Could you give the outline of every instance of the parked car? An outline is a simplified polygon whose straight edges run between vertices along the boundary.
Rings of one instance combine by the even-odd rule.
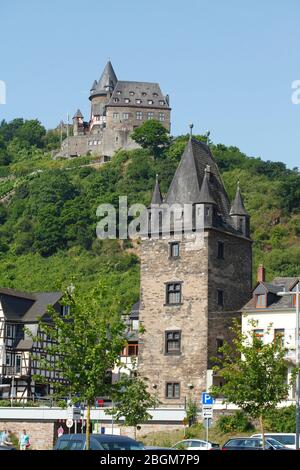
[[[251,437],[247,438],[231,438],[222,446],[222,450],[292,450],[286,447],[276,440],[270,437],[266,438],[265,443],[265,449],[263,447],[263,442],[262,438],[255,438]]]
[[[128,437],[124,436],[113,435],[99,434],[90,434],[90,450],[102,450],[106,451],[117,450],[144,450],[144,446],[140,443]],[[63,435],[58,438],[54,448],[54,450],[86,450],[86,434],[69,434],[67,435]]]
[[[11,446],[4,445],[0,445],[0,450],[17,450],[15,447]]]
[[[183,440],[177,443],[172,447],[173,449],[184,450],[208,450],[219,449],[219,444],[213,443],[208,441],[196,439],[186,439],[188,440]]]
[[[267,432],[269,433],[265,433],[265,437],[270,437],[275,439],[282,444],[287,447],[291,449],[296,449],[296,434],[294,433],[271,433]],[[254,434],[250,437],[256,438],[260,438],[263,436],[260,434]]]

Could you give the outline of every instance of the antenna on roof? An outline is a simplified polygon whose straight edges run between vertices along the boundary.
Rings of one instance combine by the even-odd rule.
[[[189,126],[190,130],[190,137],[191,139],[193,134],[192,131],[194,126],[192,122]]]

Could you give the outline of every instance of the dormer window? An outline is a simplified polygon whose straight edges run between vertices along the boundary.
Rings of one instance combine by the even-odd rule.
[[[258,294],[256,297],[256,307],[259,308],[266,308],[267,304],[266,303],[266,296],[267,298],[266,294]]]
[[[159,102],[160,105],[164,105],[165,103],[165,101],[161,100]]]
[[[117,103],[119,102],[119,98],[114,98],[114,102]]]
[[[142,92],[142,96],[146,96],[148,94],[146,92]]]
[[[125,100],[125,103],[130,103],[130,99],[129,98],[125,98],[124,102]]]
[[[158,95],[155,91],[153,94],[153,97],[158,97]]]
[[[134,96],[135,92],[134,94],[134,91],[129,91],[129,95],[132,96]]]
[[[148,100],[148,104],[151,105],[154,103],[153,100]]]
[[[142,102],[142,100],[140,99],[136,99],[136,104],[141,104]]]
[[[118,95],[121,95],[121,91],[119,89],[117,92]]]

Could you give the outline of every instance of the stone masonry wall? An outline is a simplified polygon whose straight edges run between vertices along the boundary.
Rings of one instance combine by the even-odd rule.
[[[17,421],[0,421],[0,430],[1,432],[5,429],[11,430],[13,434],[15,434],[18,439],[24,428],[29,435],[31,445],[30,450],[53,450],[54,434],[54,423],[50,422],[24,421],[23,422]]]
[[[207,268],[208,259],[206,242],[201,249],[191,250],[191,242],[185,239],[180,242],[180,257],[176,259],[169,259],[169,240],[160,239],[152,240],[146,239],[141,242],[141,298],[140,321],[146,332],[142,335],[139,345],[139,361],[138,366],[142,375],[148,378],[150,387],[156,386],[156,393],[160,403],[171,404],[182,403],[190,398],[195,397],[199,400],[201,391],[205,390],[207,363]],[[182,281],[182,305],[176,306],[165,306],[165,282]],[[181,354],[174,356],[165,354],[165,334],[166,330],[181,330]],[[165,394],[167,382],[180,382],[180,399],[166,399]]]

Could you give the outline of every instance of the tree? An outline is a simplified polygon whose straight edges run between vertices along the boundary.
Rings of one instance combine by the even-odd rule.
[[[40,383],[49,380],[54,389],[54,396],[58,398],[65,397],[68,393],[72,401],[83,401],[87,404],[86,448],[90,449],[90,410],[98,396],[111,396],[114,386],[109,379],[111,370],[119,363],[121,351],[126,343],[124,324],[121,319],[121,303],[119,299],[109,286],[100,283],[98,287],[84,297],[68,288],[64,295],[62,304],[69,307],[69,313],[63,316],[52,307],[48,309],[49,318],[39,321],[39,334],[33,339],[40,342],[42,333],[47,335],[50,341],[45,344],[44,349],[45,354],[55,359],[54,365],[45,359],[40,359],[41,368],[51,372],[58,371],[66,383],[59,383],[41,376],[36,376],[35,379]]]
[[[134,427],[134,436],[136,440],[136,434],[137,426],[147,421],[152,416],[146,411],[150,408],[157,406],[157,399],[151,395],[151,394],[147,389],[147,383],[145,379],[141,377],[130,377],[126,375],[119,383],[119,392],[116,396],[116,404],[109,412],[117,420],[124,416],[124,425]]]
[[[143,148],[149,149],[153,154],[155,158],[159,157],[164,149],[170,145],[170,139],[168,135],[169,131],[158,121],[154,120],[147,120],[139,127],[134,130],[131,135],[132,139],[139,144]]]
[[[232,343],[226,342],[219,350],[222,356],[219,360],[220,364],[213,368],[219,375],[225,379],[223,387],[213,386],[211,391],[214,396],[225,396],[224,401],[236,404],[251,417],[255,419],[259,419],[263,441],[265,447],[264,421],[270,411],[275,409],[279,402],[285,399],[287,396],[290,384],[287,383],[286,378],[287,366],[285,358],[285,350],[282,346],[280,341],[274,341],[267,343],[263,343],[262,339],[256,336],[254,328],[257,328],[257,322],[250,321],[248,326],[252,326],[251,332],[247,334],[241,333],[239,322],[234,322],[232,329],[234,336]],[[295,380],[296,368],[295,366],[292,371],[293,380]]]

